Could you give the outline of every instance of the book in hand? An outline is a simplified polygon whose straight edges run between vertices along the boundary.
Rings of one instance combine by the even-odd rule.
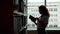
[[[36,17],[35,19],[34,17],[30,15],[29,17],[31,20],[31,21],[35,22],[36,21]]]

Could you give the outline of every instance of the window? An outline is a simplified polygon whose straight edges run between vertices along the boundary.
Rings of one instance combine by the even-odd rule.
[[[53,8],[49,8],[49,11],[53,11]]]
[[[58,17],[60,17],[59,13],[60,15],[59,11],[60,11],[59,7],[60,9],[60,4],[59,6],[60,2],[59,0],[52,0],[54,1],[50,0],[46,0],[46,6],[48,9],[50,14],[49,23],[47,26],[46,30],[52,30],[54,29],[52,28],[56,28],[55,30],[57,30],[60,26],[60,18]],[[29,15],[31,15],[35,17],[39,17],[40,15],[38,11],[39,11],[38,8],[40,5],[45,5],[45,0],[36,0],[38,1],[34,0],[28,0],[28,5],[27,3],[28,8],[30,8],[28,11],[28,18],[27,16],[28,20],[27,18],[28,22],[27,20],[28,25],[27,23],[28,27],[27,25],[27,30],[36,30],[37,28],[37,26],[29,19]],[[51,28],[53,29],[49,29],[47,28]],[[33,6],[33,10],[32,8]],[[32,12],[33,12],[33,13],[32,14]]]
[[[57,8],[48,8],[48,10],[52,12],[56,12],[57,10]]]
[[[57,11],[57,8],[54,8],[54,11]]]

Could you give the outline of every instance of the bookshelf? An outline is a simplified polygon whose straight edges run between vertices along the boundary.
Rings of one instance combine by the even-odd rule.
[[[27,34],[27,0],[17,0],[19,1],[15,0],[14,1],[15,8],[13,13],[14,23],[14,34]],[[17,1],[17,2],[16,3],[16,1]]]

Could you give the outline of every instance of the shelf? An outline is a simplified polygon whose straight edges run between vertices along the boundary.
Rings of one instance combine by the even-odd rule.
[[[19,12],[16,10],[14,10],[14,13],[19,14],[21,16],[22,15],[27,16],[27,15],[21,12]]]
[[[18,31],[20,32],[25,28],[26,28],[27,25],[23,27]]]
[[[13,14],[14,20],[14,33],[17,34],[15,33],[20,34],[26,34],[27,22],[27,0],[17,0],[18,3],[16,4],[15,2],[14,6],[14,10]]]

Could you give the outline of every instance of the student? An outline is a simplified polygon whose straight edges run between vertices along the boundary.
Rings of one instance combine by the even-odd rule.
[[[31,20],[32,21],[37,25],[37,30],[38,34],[46,34],[46,33],[45,29],[48,24],[49,16],[50,16],[48,10],[45,6],[41,5],[40,7],[39,5],[39,13],[42,15],[38,18],[34,18],[34,17],[30,15],[29,17]],[[37,24],[36,22],[37,19]]]

